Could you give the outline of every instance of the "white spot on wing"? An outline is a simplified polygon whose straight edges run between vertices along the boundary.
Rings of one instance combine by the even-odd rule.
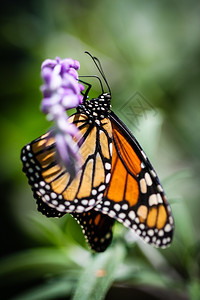
[[[104,212],[105,210],[106,212],[110,210],[109,209],[108,207],[104,207],[102,208]],[[99,208],[101,208],[101,205],[100,206]]]
[[[128,203],[127,205],[126,203],[122,205],[122,209],[125,210],[129,209],[128,208]]]
[[[58,205],[58,201],[57,200],[53,200],[52,203],[53,205],[57,206]]]
[[[79,205],[78,207],[77,205],[76,211],[79,212],[83,212],[85,209],[83,206]]]
[[[49,201],[50,199],[49,195],[46,194],[44,197],[46,201]]]
[[[43,189],[39,189],[39,191],[41,194],[45,194],[45,190]]]
[[[53,199],[57,198],[57,197],[56,193],[52,192],[51,195],[52,200]]]
[[[146,172],[145,175],[145,179],[148,186],[151,186],[152,184],[152,180],[149,174],[149,173]]]
[[[161,195],[158,193],[157,195],[158,203],[163,203],[163,201]]]
[[[121,206],[119,204],[115,204],[114,207],[115,210],[118,211],[120,210]]]
[[[127,219],[124,221],[125,225],[130,226],[131,224],[131,222]]]
[[[110,233],[107,233],[105,237],[107,239],[109,239],[111,235]]]
[[[93,206],[95,203],[95,201],[96,200],[93,199],[89,200],[89,204],[88,202],[89,206]]]
[[[101,193],[97,196],[97,200],[99,200],[103,197],[103,193]]]
[[[126,214],[124,213],[120,213],[118,216],[119,218],[124,219],[126,216]]]
[[[109,172],[106,176],[105,181],[107,183],[109,183],[111,175]]]
[[[131,220],[134,220],[136,215],[135,216],[135,212],[134,211],[130,211],[128,215]]]
[[[117,214],[112,210],[111,210],[108,215],[111,217],[113,217]]]
[[[167,224],[164,229],[166,232],[170,232],[172,228],[170,224]]]
[[[110,170],[111,168],[111,164],[107,162],[105,164],[105,168],[106,170]]]
[[[157,185],[157,189],[159,192],[163,192],[163,187],[162,189],[161,185]]]
[[[157,205],[158,202],[156,194],[152,194],[149,198],[149,204],[150,206],[155,205]]]
[[[75,205],[71,205],[70,204],[69,209],[73,211],[75,209]]]
[[[147,188],[146,183],[144,178],[143,177],[140,181],[140,187],[141,193],[145,194],[147,192]]]
[[[147,157],[143,150],[142,149],[141,153],[146,161]]]
[[[110,153],[112,155],[113,146],[111,142],[109,145]]]
[[[139,226],[141,230],[142,228],[142,231],[145,227],[145,225],[141,223]]]
[[[153,236],[154,234],[154,233],[153,229],[149,229],[147,233],[148,233],[149,236]]]
[[[157,177],[157,176],[154,170],[150,170],[151,175],[155,178]]]
[[[84,205],[87,205],[88,204],[88,200],[85,199],[80,202]]]
[[[103,191],[104,190],[106,186],[105,185],[101,185],[98,190],[99,191]]]
[[[59,210],[64,211],[65,210],[65,206],[62,204],[61,204],[56,208]]]

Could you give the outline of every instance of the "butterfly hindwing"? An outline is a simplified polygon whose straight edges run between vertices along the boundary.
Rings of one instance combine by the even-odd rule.
[[[79,129],[81,137],[77,142],[80,148],[80,154],[82,159],[81,166],[75,178],[71,182],[70,177],[65,166],[58,163],[56,155],[56,151],[55,140],[50,131],[26,146],[22,150],[21,158],[23,163],[23,170],[26,174],[33,191],[35,198],[45,203],[51,208],[55,209],[59,212],[63,213],[70,212],[75,212],[80,213],[89,210],[97,204],[101,199],[109,181],[111,165],[112,140],[111,137],[111,125],[110,120],[106,118],[102,120],[101,125],[88,122],[88,115],[76,113],[69,118],[69,121],[75,124]]]
[[[110,244],[113,236],[112,232],[112,228],[114,224],[115,220],[106,215],[91,209],[90,211],[79,214],[75,213],[71,214],[77,221],[81,226],[86,239],[91,249],[96,252],[101,252],[105,251]],[[37,199],[36,201],[38,206],[38,211],[48,217],[60,218],[66,213],[62,213],[50,207],[45,203],[41,200]]]
[[[115,220],[106,215],[96,211],[93,208],[92,210],[80,214],[76,214],[76,213],[71,214],[77,221],[81,226],[84,234],[89,245],[90,245],[91,249],[97,252],[102,252],[106,250],[106,249],[110,244],[112,240],[112,228]]]
[[[104,198],[94,209],[100,211],[117,220],[133,230],[146,242],[154,245],[158,247],[165,247],[171,243],[174,228],[173,219],[170,207],[156,173],[146,156],[144,152],[132,134],[112,111],[110,117],[112,125],[113,141],[112,167],[111,172],[111,178],[108,186],[104,194]]]
[[[81,226],[86,239],[91,249],[96,252],[101,252],[105,251],[110,244],[112,240],[112,228],[115,220],[106,215],[91,209],[90,211],[79,214],[75,213],[71,214],[77,221]],[[50,207],[45,203],[41,200],[37,199],[38,211],[48,217],[60,218],[66,213],[62,213]]]

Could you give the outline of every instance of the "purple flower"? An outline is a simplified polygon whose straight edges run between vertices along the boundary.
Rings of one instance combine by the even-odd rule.
[[[62,134],[62,132],[60,132],[55,134],[55,138],[57,150],[57,156],[58,161],[60,164],[64,164],[66,166],[72,180],[76,176],[77,170],[77,163],[80,163],[80,159],[78,155],[78,149],[79,151],[77,144],[75,143],[74,142],[71,135],[69,134]]]
[[[58,57],[54,60],[48,59],[43,62],[41,69],[42,69],[41,73],[44,83],[41,88],[43,95],[41,107],[42,112],[46,114],[49,121],[54,121],[55,123],[54,135],[56,143],[58,161],[65,165],[72,179],[74,178],[79,167],[80,159],[78,152],[78,147],[73,139],[74,137],[79,138],[79,132],[76,126],[68,122],[68,117],[65,110],[78,107],[77,106],[82,103],[83,98],[81,93],[84,89],[84,86],[78,82],[78,75],[77,71],[80,67],[79,62],[70,58],[62,60]]]

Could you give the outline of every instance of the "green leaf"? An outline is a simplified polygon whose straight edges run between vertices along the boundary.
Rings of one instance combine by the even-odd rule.
[[[69,241],[74,242],[72,243],[80,246],[80,245],[85,248],[87,247],[88,249],[86,241],[81,228],[80,226],[74,218],[70,215],[69,216],[68,221],[65,227],[65,232],[69,240]]]
[[[3,259],[0,263],[0,277],[4,278],[0,282],[9,283],[12,281],[29,280],[33,278],[37,278],[42,275],[50,273],[60,273],[68,270],[71,268],[77,268],[76,264],[70,259],[67,252],[63,249],[40,248],[33,249],[27,250],[18,254],[13,255]],[[10,280],[6,280],[7,277]]]
[[[181,244],[181,245],[187,254],[190,255],[190,254],[187,249],[189,249],[194,245],[195,237],[195,227],[191,216],[187,206],[185,205],[184,201],[174,204],[173,207],[173,211],[175,222],[175,226],[176,233],[175,231],[175,236]],[[178,252],[182,249],[176,249]]]
[[[29,218],[31,222],[31,226],[30,226],[29,230],[31,230],[33,235],[35,235],[37,239],[44,241],[44,239],[54,245],[58,247],[62,247],[67,244],[67,238],[66,236],[59,226],[59,222],[54,222],[57,221],[61,221],[57,219],[55,220],[47,218],[46,218],[40,214],[36,213],[37,214],[31,214]]]
[[[64,277],[63,277],[50,280],[44,284],[31,289],[24,293],[19,295],[19,296],[12,298],[12,300],[43,300],[48,299],[46,300],[61,298],[59,297],[64,297],[69,296],[74,288],[75,282],[68,276]]]
[[[167,186],[165,187],[171,190],[174,190],[176,186],[178,181],[180,180],[181,184],[184,179],[186,179],[187,180],[192,178],[192,173],[190,169],[182,169],[175,172],[174,172],[162,180],[163,185]]]
[[[193,279],[193,280],[189,285],[189,291],[190,299],[193,300],[199,300],[200,298],[200,283],[198,279]]]
[[[141,119],[140,119],[138,127],[138,131],[135,132],[136,137],[140,142],[141,145],[144,150],[152,160],[156,158],[154,157],[157,156],[157,150],[159,146],[161,131],[163,120],[163,116],[161,112],[153,107],[148,111],[143,110],[143,114]],[[151,137],[151,142],[148,141],[150,140],[146,137]]]
[[[125,249],[121,244],[117,244],[113,247],[112,247],[105,252],[100,254],[95,254],[91,259],[88,265],[83,272],[78,283],[77,289],[74,294],[73,300],[98,300],[103,299],[105,295],[112,283],[115,279],[115,275],[118,267],[124,259],[125,255]]]

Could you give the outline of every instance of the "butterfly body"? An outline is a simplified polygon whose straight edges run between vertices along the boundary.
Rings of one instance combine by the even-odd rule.
[[[70,117],[70,121],[77,126],[81,134],[81,138],[75,140],[79,146],[82,159],[81,166],[75,179],[71,181],[66,167],[59,165],[56,159],[55,141],[51,136],[49,132],[29,144],[22,149],[23,170],[28,178],[38,205],[38,210],[47,216],[60,217],[67,213],[71,213],[81,225],[85,235],[92,249],[99,252],[104,251],[110,243],[112,238],[112,227],[115,220],[130,228],[147,243],[163,248],[171,243],[173,232],[173,219],[170,207],[156,173],[145,154],[133,135],[125,125],[110,109],[110,103],[111,97],[110,93],[104,93],[97,98],[86,101],[77,107],[77,112]]]

